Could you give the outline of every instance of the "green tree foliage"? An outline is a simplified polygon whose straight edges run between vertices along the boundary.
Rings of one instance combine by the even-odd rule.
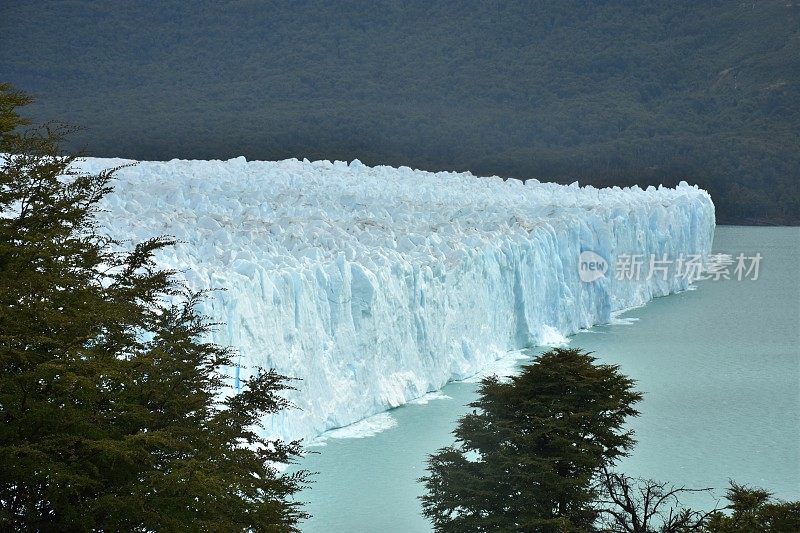
[[[753,532],[776,533],[795,533],[800,531],[800,501],[784,502],[774,500],[769,492],[764,490],[741,485],[732,482],[725,495],[729,503],[727,509],[731,512],[727,514],[720,512],[715,513],[705,530],[709,533],[749,533]]]
[[[92,155],[146,159],[246,157],[250,159],[315,158],[359,159],[369,164],[405,165],[432,170],[469,170],[476,174],[600,185],[673,185],[684,179],[711,191],[720,222],[800,223],[800,13],[796,0],[587,2],[582,0],[525,0],[441,2],[426,0],[374,0],[270,2],[258,0],[163,0],[156,9],[142,2],[77,0],[39,1],[0,1],[0,71],[5,79],[41,97],[35,114],[87,126],[75,141]]]
[[[260,371],[237,396],[223,397],[223,370],[231,361],[231,350],[203,341],[212,324],[193,311],[201,295],[191,293],[154,265],[153,254],[171,241],[158,237],[129,249],[103,236],[92,220],[99,199],[111,189],[113,170],[94,175],[73,171],[74,156],[61,154],[57,148],[64,130],[54,126],[27,132],[18,131],[24,122],[15,109],[30,99],[0,84],[0,347],[0,530],[77,531],[291,531],[305,514],[292,496],[307,481],[305,472],[287,476],[276,471],[277,464],[290,462],[301,452],[299,443],[266,440],[259,435],[259,418],[288,407],[280,392],[290,387],[287,379],[271,371]]]
[[[594,357],[578,349],[555,349],[541,355],[533,364],[524,367],[521,374],[504,383],[493,376],[482,381],[479,399],[470,404],[475,410],[460,420],[454,433],[458,442],[429,457],[428,476],[421,479],[428,491],[422,498],[424,513],[432,522],[437,531],[457,532],[498,531],[577,531],[590,530],[598,515],[592,504],[597,494],[593,481],[604,467],[612,464],[633,445],[632,432],[623,430],[625,418],[639,414],[633,407],[642,397],[633,390],[634,382],[621,374],[616,366],[597,364]]]

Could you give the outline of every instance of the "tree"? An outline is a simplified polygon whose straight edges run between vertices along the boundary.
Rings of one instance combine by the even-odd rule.
[[[307,481],[307,473],[280,474],[275,466],[291,462],[301,451],[299,443],[265,439],[259,435],[259,418],[290,406],[280,393],[290,387],[288,380],[272,371],[261,371],[246,383],[241,394],[225,396],[223,371],[231,363],[232,351],[202,340],[214,325],[193,310],[203,295],[192,293],[155,265],[154,253],[172,242],[159,236],[129,249],[102,234],[92,219],[101,198],[110,191],[114,170],[91,175],[75,170],[75,156],[60,154],[58,145],[66,129],[53,125],[21,133],[18,128],[26,123],[16,111],[31,99],[0,84],[0,313],[0,529],[54,531],[292,531],[305,514],[292,497]]]
[[[599,477],[599,495],[596,506],[600,531],[612,533],[687,533],[693,531],[702,531],[708,520],[718,509],[706,512],[694,510],[682,507],[679,499],[682,494],[693,492],[710,492],[711,488],[697,489],[671,486],[667,483],[644,479],[634,479],[624,474],[612,472],[605,467]]]
[[[633,407],[642,397],[633,390],[634,382],[620,373],[617,366],[597,364],[595,358],[579,349],[555,349],[541,355],[533,364],[523,367],[521,374],[504,383],[493,376],[482,381],[479,399],[469,405],[476,410],[460,419],[454,433],[458,442],[429,457],[427,477],[420,478],[428,492],[421,497],[424,515],[430,519],[437,531],[459,532],[492,531],[578,531],[591,529],[598,514],[591,504],[597,493],[592,481],[603,467],[614,464],[634,444],[632,433],[622,429],[625,418],[639,414]]]
[[[777,533],[795,533],[800,530],[800,501],[785,502],[773,500],[771,493],[765,490],[746,486],[732,482],[726,492],[726,499],[730,502],[726,509],[733,511],[728,515],[719,511],[713,513],[705,530],[709,533],[747,533],[754,532]]]

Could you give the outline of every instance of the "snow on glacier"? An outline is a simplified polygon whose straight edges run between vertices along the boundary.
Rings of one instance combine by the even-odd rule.
[[[290,398],[298,407],[265,420],[267,434],[284,438],[311,438],[333,428],[342,427],[442,388],[446,382],[471,377],[508,352],[527,346],[556,343],[580,329],[611,321],[616,312],[689,287],[686,278],[616,280],[613,271],[591,284],[578,279],[578,257],[582,251],[595,251],[612,265],[619,254],[668,255],[709,253],[714,231],[714,207],[707,192],[683,183],[676,188],[595,188],[475,177],[468,173],[430,173],[403,167],[369,167],[357,162],[302,161],[250,162],[242,158],[225,161],[140,162],[117,172],[114,192],[104,199],[99,221],[115,238],[137,241],[168,233],[181,241],[157,256],[162,266],[179,269],[192,289],[226,288],[212,293],[201,310],[214,320],[224,322],[214,334],[213,341],[238,348],[242,379],[258,367],[273,368],[286,375],[301,378]],[[128,160],[90,158],[79,165],[91,172],[123,164]],[[231,387],[238,371],[231,368]]]

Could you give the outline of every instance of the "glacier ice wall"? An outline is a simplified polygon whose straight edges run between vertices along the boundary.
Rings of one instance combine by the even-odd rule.
[[[612,274],[587,284],[578,278],[578,256],[587,249],[598,253],[612,265],[619,254],[657,255],[704,254],[710,250],[714,229],[714,208],[708,193],[695,187],[604,189],[475,177],[467,173],[430,173],[407,168],[367,167],[358,162],[299,161],[248,162],[241,158],[228,161],[142,162],[118,172],[114,192],[105,199],[100,221],[115,238],[138,240],[169,233],[183,242],[157,256],[162,265],[183,270],[187,282],[195,289],[226,288],[212,294],[202,311],[225,324],[215,332],[213,341],[239,349],[242,379],[258,367],[272,367],[286,375],[302,378],[291,398],[299,408],[267,419],[267,433],[285,438],[312,437],[414,399],[453,380],[468,377],[510,350],[543,343],[611,319],[611,313],[688,287],[688,280],[675,275],[619,281]],[[93,171],[129,162],[115,159],[86,159],[80,166]]]

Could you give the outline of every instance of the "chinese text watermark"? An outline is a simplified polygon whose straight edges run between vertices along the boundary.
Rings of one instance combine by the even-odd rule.
[[[685,279],[691,282],[703,280],[758,280],[760,272],[760,267],[763,257],[759,252],[751,256],[740,253],[735,257],[729,254],[718,253],[705,256],[698,254],[680,254],[675,258],[671,258],[667,255],[624,254],[617,255],[613,264],[613,268],[609,268],[609,262],[594,251],[583,251],[579,257],[579,276],[582,281],[589,283],[605,277],[610,270],[618,281],[632,281],[658,279],[668,280],[672,278]]]

